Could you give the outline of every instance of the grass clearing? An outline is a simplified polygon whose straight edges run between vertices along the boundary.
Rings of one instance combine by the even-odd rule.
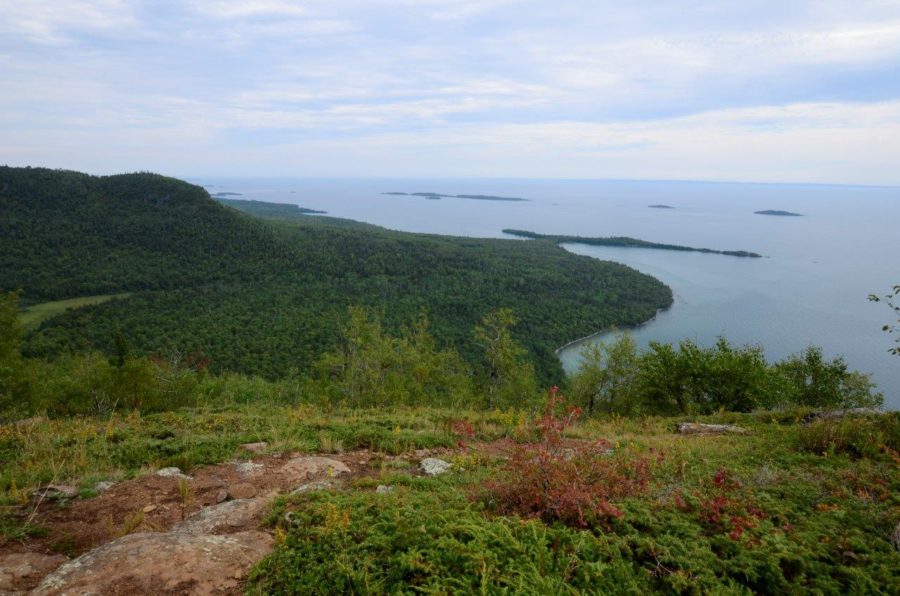
[[[24,309],[20,319],[23,326],[29,331],[36,329],[45,321],[70,309],[75,309],[87,306],[100,304],[115,299],[126,298],[132,294],[127,292],[114,294],[80,297],[36,304]]]

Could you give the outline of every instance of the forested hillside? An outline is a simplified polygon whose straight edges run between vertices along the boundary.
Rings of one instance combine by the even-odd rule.
[[[368,306],[381,314],[388,328],[397,329],[427,311],[437,341],[451,344],[471,363],[479,356],[471,329],[485,313],[506,306],[521,320],[513,333],[530,352],[542,382],[557,380],[562,372],[552,350],[565,342],[612,325],[624,326],[644,321],[671,302],[671,291],[657,280],[620,265],[573,255],[547,243],[459,238],[400,233],[329,218],[260,221],[216,203],[202,188],[153,174],[94,177],[73,172],[26,168],[1,168],[0,177],[0,290],[22,290],[25,304],[83,296],[131,292],[128,297],[68,311],[46,321],[26,339],[25,352],[33,356],[95,348],[111,353],[116,333],[120,329],[135,354],[173,350],[205,353],[213,370],[233,370],[275,377],[309,367],[317,356],[335,346],[350,305]]]

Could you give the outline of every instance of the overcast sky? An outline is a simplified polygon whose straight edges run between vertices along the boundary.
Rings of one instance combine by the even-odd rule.
[[[712,1],[572,0],[180,0],[0,0],[0,163],[71,168],[96,173],[149,170],[180,176],[241,175],[312,176],[451,176],[676,179],[900,184],[900,2],[893,0],[716,0]]]

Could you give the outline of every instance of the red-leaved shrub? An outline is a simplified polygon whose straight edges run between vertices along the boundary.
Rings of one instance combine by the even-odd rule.
[[[622,515],[622,511],[613,504],[613,500],[641,493],[647,488],[650,480],[650,462],[646,457],[636,456],[627,457],[615,453],[610,443],[604,440],[584,441],[565,438],[565,431],[580,417],[581,409],[565,406],[563,398],[555,387],[550,390],[544,413],[534,424],[539,441],[517,446],[501,479],[487,483],[486,487],[489,504],[501,514],[514,514],[541,519],[548,522],[557,521],[580,527],[587,527]]]

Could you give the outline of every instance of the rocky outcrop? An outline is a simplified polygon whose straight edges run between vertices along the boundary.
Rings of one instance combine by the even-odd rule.
[[[25,553],[16,553],[0,556],[0,594],[15,594],[34,587],[40,579],[68,561],[67,557],[60,555],[46,555],[38,553],[29,552]]]
[[[172,528],[172,532],[198,535],[209,534],[224,534],[237,531],[241,529],[254,529],[259,523],[267,510],[270,500],[267,496],[250,499],[243,499],[228,501],[202,509],[190,515],[183,521]]]
[[[331,478],[350,473],[350,468],[342,462],[334,459],[318,456],[298,456],[291,459],[282,466],[279,473],[285,478],[288,483],[299,485],[315,479],[326,478]]]
[[[449,462],[436,458],[425,458],[420,463],[419,467],[422,472],[427,475],[432,476],[443,474],[449,471],[452,466]]]
[[[750,431],[746,429],[738,426],[725,424],[710,424],[686,422],[682,422],[677,425],[678,433],[685,435],[711,435],[734,434],[746,434]]]
[[[246,531],[229,535],[196,535],[184,532],[130,534],[101,546],[62,566],[46,577],[32,593],[36,595],[103,594],[177,594],[209,595],[237,589],[253,565],[273,549],[273,538],[264,532]]]

